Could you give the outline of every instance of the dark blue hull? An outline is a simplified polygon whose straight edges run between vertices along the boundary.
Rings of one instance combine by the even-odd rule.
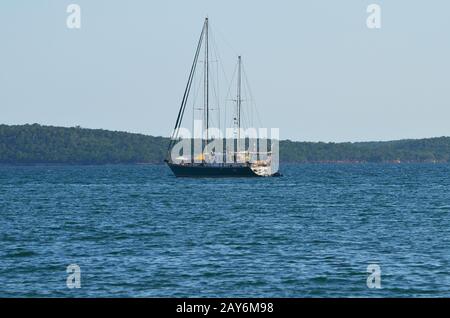
[[[220,165],[214,166],[205,164],[205,165],[197,164],[199,165],[190,165],[192,164],[184,165],[169,163],[167,163],[170,168],[176,177],[260,177],[247,165]]]

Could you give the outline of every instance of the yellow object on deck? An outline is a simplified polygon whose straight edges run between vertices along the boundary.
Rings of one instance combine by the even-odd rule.
[[[204,161],[205,159],[205,158],[204,154],[201,154],[199,155],[195,158],[197,161]]]

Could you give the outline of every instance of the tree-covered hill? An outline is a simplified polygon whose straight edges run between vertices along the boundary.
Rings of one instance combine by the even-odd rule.
[[[162,163],[167,150],[168,138],[147,136],[145,135],[96,129],[52,127],[35,124],[31,125],[0,125],[0,164],[34,164],[38,163],[81,164],[149,163]],[[384,142],[332,143],[295,142],[287,140],[280,142],[280,161],[285,162],[421,162],[450,162],[450,137],[441,137],[417,140],[404,140]]]
[[[334,143],[321,143],[282,141],[280,144],[280,156],[284,162],[450,162],[450,137],[433,138],[412,140],[404,140],[381,142]]]
[[[148,136],[137,134],[96,129],[87,129],[75,127],[71,128],[44,126],[34,124],[15,126],[0,125],[0,163],[24,164],[31,163],[58,163],[81,164],[128,163],[158,163],[162,161],[167,149],[167,138]]]

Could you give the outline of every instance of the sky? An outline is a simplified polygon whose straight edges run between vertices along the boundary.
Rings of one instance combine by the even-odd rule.
[[[365,141],[450,136],[450,2],[445,0],[369,0],[282,0],[278,1],[250,0],[169,0],[159,1],[137,0],[1,0],[0,8],[0,124],[16,124],[35,123],[59,126],[78,126],[169,136],[176,118],[204,17],[209,16],[213,32],[217,31],[217,46],[225,62],[226,72],[230,73],[236,56],[241,53],[262,126],[280,128],[280,138],[302,141]],[[67,6],[73,2],[81,7],[81,29],[67,29]],[[368,4],[379,4],[381,8],[381,29],[369,29],[366,24]]]

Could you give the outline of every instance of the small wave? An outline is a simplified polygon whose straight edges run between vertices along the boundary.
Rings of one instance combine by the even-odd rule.
[[[29,257],[33,256],[38,255],[38,254],[32,251],[28,250],[15,250],[17,251],[13,251],[7,254],[6,257],[15,258],[25,257]]]

